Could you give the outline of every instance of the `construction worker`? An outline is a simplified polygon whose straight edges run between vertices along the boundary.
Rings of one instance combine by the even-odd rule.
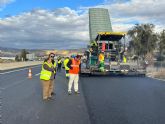
[[[104,53],[102,51],[99,55],[99,70],[102,72],[104,72]]]
[[[126,63],[127,61],[127,59],[125,55],[123,57],[123,62]]]
[[[98,46],[96,42],[97,41],[91,41],[90,46],[91,51],[90,49],[91,53],[92,56],[97,56],[98,50]]]
[[[120,62],[123,62],[124,56],[124,48],[122,46],[119,53],[121,54],[119,54],[120,56]]]
[[[43,91],[43,100],[48,100],[53,99],[53,92],[54,82],[56,70],[56,63],[54,61],[54,55],[55,57],[54,53],[50,53],[48,57],[44,62],[42,65],[42,69],[40,75],[40,79],[42,83]]]
[[[92,47],[93,46],[97,46],[97,44],[95,40],[94,40],[90,42],[90,46]]]
[[[69,70],[70,79],[69,77],[68,90],[68,94],[71,95],[72,91],[71,93],[71,89],[74,82],[74,90],[76,94],[77,94],[81,93],[78,91],[78,84],[79,78],[80,64],[80,55],[77,55],[77,56],[69,60],[68,65],[67,63],[67,67],[71,70]]]
[[[99,55],[99,62],[102,61],[104,61],[104,53],[102,51]]]
[[[68,69],[67,65],[69,61],[69,57],[65,57],[67,58],[64,60],[64,66],[65,70],[66,78],[69,78],[69,67]]]
[[[62,60],[60,56],[58,59],[58,66],[57,71],[60,72],[61,72],[62,62]]]

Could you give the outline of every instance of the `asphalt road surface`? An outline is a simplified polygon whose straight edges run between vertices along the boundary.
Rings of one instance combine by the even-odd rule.
[[[80,90],[81,94],[79,95],[72,94],[71,96],[68,96],[67,91],[67,84],[68,82],[65,78],[63,71],[57,74],[55,82],[55,90],[56,94],[55,99],[47,102],[42,101],[42,95],[41,84],[39,78],[39,74],[41,69],[40,65],[32,68],[33,79],[27,79],[28,70],[26,67],[16,71],[14,70],[3,72],[1,70],[0,75],[0,123],[5,124],[165,124],[165,81],[157,80],[145,77],[105,77],[101,76],[85,77],[81,77],[79,83]]]

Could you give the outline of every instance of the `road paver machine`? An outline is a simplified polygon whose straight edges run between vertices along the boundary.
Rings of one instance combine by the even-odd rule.
[[[85,57],[82,58],[81,67],[81,74],[92,75],[136,75],[145,75],[145,71],[144,67],[142,67],[134,63],[128,62],[126,49],[125,44],[125,39],[126,33],[122,32],[99,32],[95,40],[90,42],[90,44],[84,54]]]

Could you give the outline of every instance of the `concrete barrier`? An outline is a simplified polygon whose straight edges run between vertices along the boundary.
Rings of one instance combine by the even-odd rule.
[[[0,70],[5,70],[17,68],[31,66],[38,65],[43,63],[43,61],[29,61],[27,62],[20,62],[6,63],[0,63]]]

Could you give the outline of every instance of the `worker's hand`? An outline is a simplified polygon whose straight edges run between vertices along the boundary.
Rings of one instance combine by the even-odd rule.
[[[52,66],[51,67],[54,71],[54,66]]]
[[[71,71],[73,68],[74,67],[70,67]]]

